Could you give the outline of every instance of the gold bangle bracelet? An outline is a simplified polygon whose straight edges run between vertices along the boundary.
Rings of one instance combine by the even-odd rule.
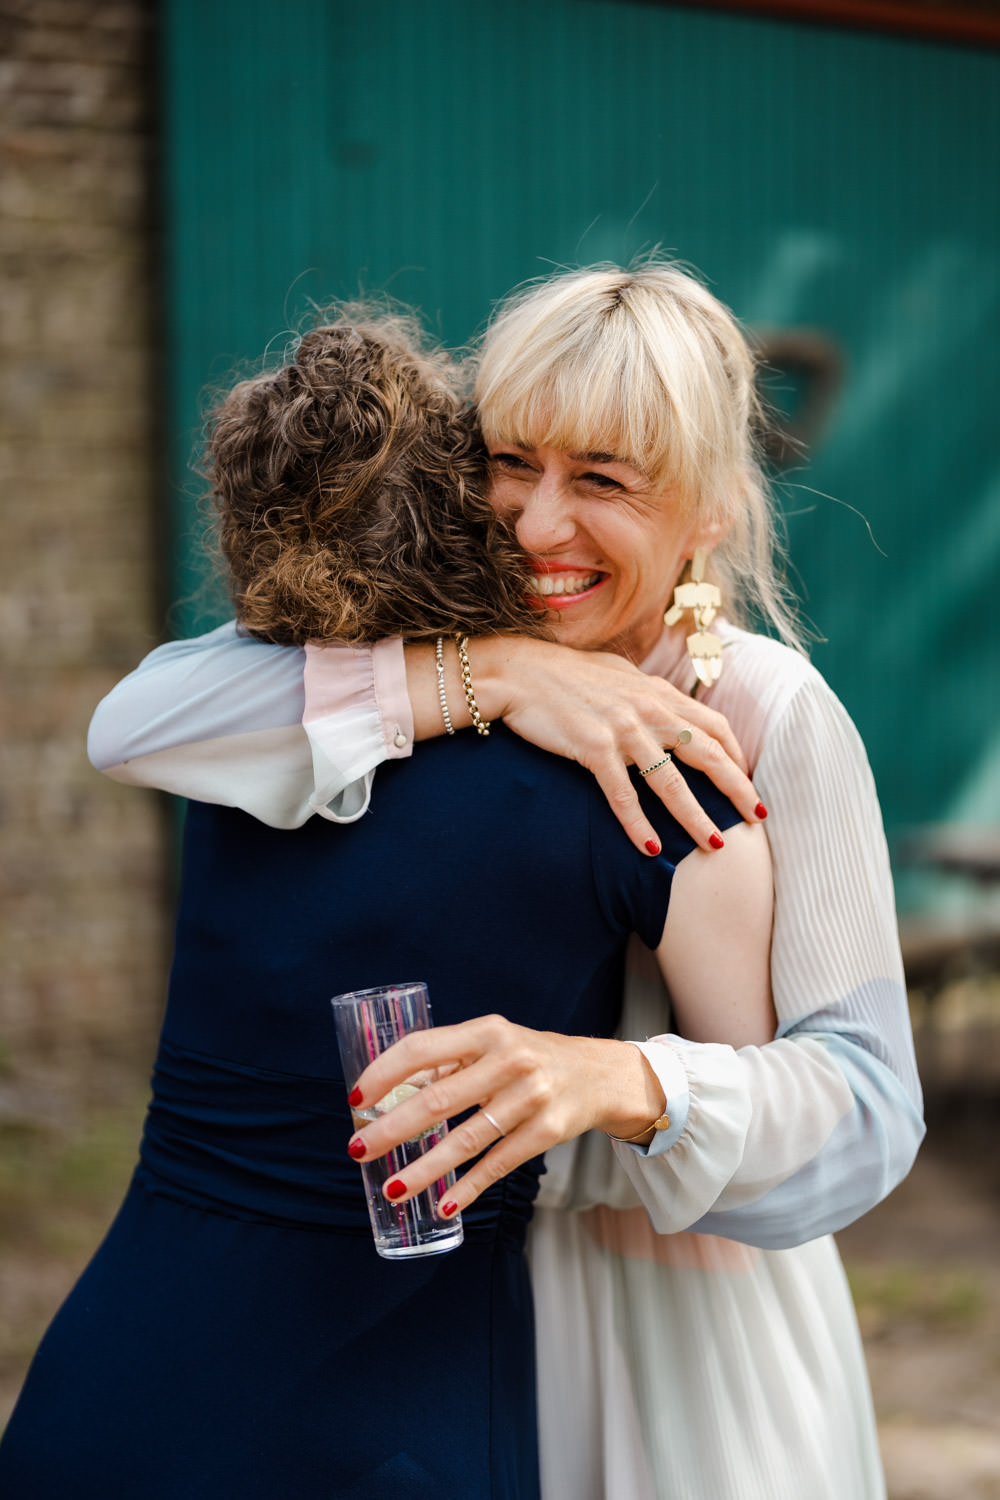
[[[608,1132],[609,1138],[620,1143],[639,1143],[650,1131],[657,1132],[668,1130],[672,1124],[668,1113],[663,1113],[654,1121],[643,1130],[632,1137],[622,1138],[612,1135]]]
[[[490,731],[490,721],[484,720],[475,698],[472,681],[471,668],[468,655],[468,636],[455,636],[460,664],[462,683],[467,704],[472,722],[478,734],[487,738]]]

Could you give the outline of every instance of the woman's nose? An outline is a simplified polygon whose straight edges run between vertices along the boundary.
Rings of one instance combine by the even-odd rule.
[[[561,480],[543,475],[528,491],[514,516],[516,534],[521,547],[527,552],[543,555],[572,540],[576,529],[572,511],[571,498]]]

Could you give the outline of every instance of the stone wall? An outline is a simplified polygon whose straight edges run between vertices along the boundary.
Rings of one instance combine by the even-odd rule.
[[[0,668],[4,708],[0,752],[0,1107],[14,1108],[28,1080],[72,1089],[108,1071],[106,1063],[145,1057],[163,1003],[166,944],[165,868],[170,834],[156,796],[116,786],[89,768],[85,732],[94,703],[158,640],[154,297],[152,6],[148,0],[0,0],[0,477],[4,514],[0,570]]]

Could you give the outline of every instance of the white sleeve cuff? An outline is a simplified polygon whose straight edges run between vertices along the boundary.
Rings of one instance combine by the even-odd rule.
[[[306,648],[304,728],[311,747],[314,774],[313,811],[334,822],[353,822],[362,816],[369,806],[374,769],[386,759],[404,758],[413,752],[413,716],[407,695],[402,641],[395,637],[368,647],[309,643]]]
[[[628,1150],[646,1157],[656,1156],[670,1149],[682,1135],[687,1126],[690,1107],[690,1094],[687,1072],[677,1050],[667,1041],[632,1042],[641,1051],[659,1080],[666,1100],[665,1112],[671,1121],[668,1129],[657,1131],[648,1145],[616,1142],[616,1146],[627,1146]]]

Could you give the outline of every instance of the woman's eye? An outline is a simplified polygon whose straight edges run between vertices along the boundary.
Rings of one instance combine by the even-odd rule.
[[[581,476],[582,481],[599,489],[610,491],[616,491],[622,488],[620,482],[608,474],[596,472],[589,472]]]
[[[514,453],[501,452],[491,455],[491,463],[500,468],[510,471],[526,470],[530,467],[522,456]]]

